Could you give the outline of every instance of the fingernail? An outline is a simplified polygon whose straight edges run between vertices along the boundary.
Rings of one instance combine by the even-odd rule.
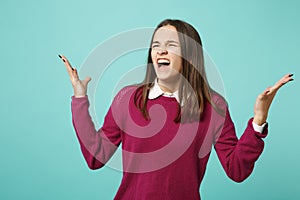
[[[63,56],[59,55],[58,54],[59,58],[63,58],[61,57]]]
[[[65,61],[65,59],[61,59],[63,60],[64,63]]]
[[[295,74],[290,74],[289,77],[291,77]]]
[[[74,71],[74,68],[72,68],[72,71]]]

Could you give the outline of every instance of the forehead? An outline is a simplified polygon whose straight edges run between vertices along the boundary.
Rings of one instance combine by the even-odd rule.
[[[178,35],[177,31],[175,27],[170,25],[165,25],[167,26],[160,27],[155,33],[153,39],[153,41],[163,41],[172,40],[179,41]]]

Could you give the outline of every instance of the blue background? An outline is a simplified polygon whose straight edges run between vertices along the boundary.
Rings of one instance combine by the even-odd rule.
[[[300,28],[299,24],[300,14],[299,10],[300,4],[297,0],[282,1],[260,0],[246,1],[231,0],[225,1],[83,1],[23,1],[7,0],[0,3],[1,39],[1,57],[0,61],[1,73],[0,85],[1,89],[0,108],[1,125],[0,154],[1,158],[0,173],[0,199],[112,199],[118,189],[122,173],[107,167],[97,171],[91,171],[87,168],[80,151],[71,122],[70,106],[72,89],[68,76],[62,63],[56,55],[62,53],[69,57],[73,64],[78,68],[95,46],[112,36],[126,30],[142,27],[154,27],[164,18],[178,18],[193,24],[201,35],[205,48],[216,64],[222,76],[232,117],[235,122],[238,136],[240,136],[248,120],[253,114],[253,105],[257,96],[268,86],[273,84],[286,73],[295,73],[295,81],[283,87],[278,93],[272,105],[268,121],[270,125],[270,133],[266,140],[266,147],[252,174],[245,182],[238,184],[227,178],[213,151],[201,189],[202,199],[300,199],[299,182],[300,177],[299,142],[299,110],[300,88],[298,77],[300,73],[299,64]],[[100,125],[109,104],[107,102],[97,114]],[[146,55],[141,60],[146,60]]]

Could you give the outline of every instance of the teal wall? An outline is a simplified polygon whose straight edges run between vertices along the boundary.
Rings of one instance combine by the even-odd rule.
[[[270,127],[264,152],[258,161],[252,175],[243,183],[237,184],[227,178],[213,151],[201,189],[202,199],[255,199],[259,200],[272,199],[299,199],[300,195],[298,182],[300,177],[299,142],[299,111],[300,87],[298,79],[299,70],[300,25],[299,1],[294,0],[284,1],[260,0],[246,1],[231,0],[225,1],[162,1],[154,0],[145,2],[139,1],[21,1],[0,1],[1,41],[1,57],[0,61],[1,73],[0,86],[1,90],[0,107],[1,126],[0,153],[1,158],[0,173],[0,199],[112,199],[119,185],[122,173],[107,167],[97,171],[90,171],[84,162],[71,122],[70,106],[72,89],[68,76],[57,54],[62,53],[69,57],[74,65],[79,68],[92,50],[102,42],[121,32],[142,27],[154,27],[164,18],[178,18],[193,24],[201,35],[205,48],[217,66],[222,77],[232,117],[236,125],[238,136],[242,133],[247,121],[253,114],[253,105],[258,94],[268,86],[273,84],[286,73],[294,73],[295,81],[280,90],[273,103],[268,120]],[[100,85],[99,89],[103,87],[101,94],[97,93],[97,121],[101,123],[109,105],[111,89]],[[139,52],[138,65],[146,60],[146,52]],[[106,78],[102,84],[112,85],[112,79]],[[120,76],[118,69],[114,69],[116,76]],[[124,65],[131,63],[128,58]]]

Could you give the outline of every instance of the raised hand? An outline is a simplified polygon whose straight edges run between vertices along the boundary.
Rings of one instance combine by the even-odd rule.
[[[80,80],[78,74],[77,69],[72,67],[70,63],[66,57],[62,55],[59,55],[59,56],[62,60],[64,63],[71,80],[72,85],[74,90],[74,96],[77,97],[84,97],[87,93],[87,85],[90,81],[91,79],[90,77],[86,77],[84,80]]]
[[[254,117],[253,122],[259,125],[261,125],[266,122],[267,117],[270,106],[278,90],[285,84],[289,82],[295,80],[292,78],[293,74],[288,74],[284,76],[276,83],[276,84],[271,87],[268,87],[264,92],[260,94],[256,100],[254,108]]]

